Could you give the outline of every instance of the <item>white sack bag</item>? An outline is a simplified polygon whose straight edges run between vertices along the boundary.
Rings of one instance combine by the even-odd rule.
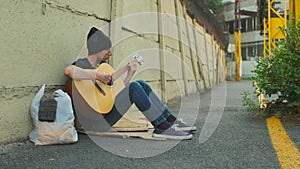
[[[38,112],[39,114],[40,101],[44,94],[45,84],[44,84],[33,99],[31,106],[31,116],[33,125],[33,129],[29,135],[29,139],[36,145],[44,145],[59,144],[63,144],[74,143],[78,141],[78,137],[77,132],[74,126],[74,116],[73,112],[71,99],[69,95],[60,89],[56,90],[53,94],[55,99],[57,103],[56,113],[56,117],[54,122],[39,121],[39,117]]]

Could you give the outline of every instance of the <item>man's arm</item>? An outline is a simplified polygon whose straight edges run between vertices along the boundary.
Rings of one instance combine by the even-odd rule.
[[[83,69],[74,65],[69,65],[69,66],[65,68],[64,73],[67,76],[75,80],[97,80],[102,82],[106,84],[110,82],[112,78],[111,75],[107,74],[108,73],[96,72],[95,70],[91,69]]]
[[[131,80],[137,69],[137,65],[134,63],[129,62],[127,65],[128,73],[127,71],[127,76],[124,80],[125,85],[128,84]]]

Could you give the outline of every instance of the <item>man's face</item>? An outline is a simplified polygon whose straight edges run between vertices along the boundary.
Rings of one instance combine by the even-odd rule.
[[[100,52],[98,58],[102,60],[102,62],[107,62],[110,57],[111,55],[112,57],[112,51],[111,53],[110,49],[106,49],[108,50],[104,50]]]

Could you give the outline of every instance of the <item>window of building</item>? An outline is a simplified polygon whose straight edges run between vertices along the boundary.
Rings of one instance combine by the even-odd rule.
[[[234,26],[234,21],[230,21],[229,23],[228,21],[228,30],[230,34],[234,34],[235,29]]]
[[[265,45],[261,44],[257,46],[257,56],[259,57],[263,57],[264,55],[264,46]]]
[[[255,53],[254,49],[256,49],[252,46],[249,46],[248,49],[248,56],[250,57],[254,57],[255,56],[254,51]]]
[[[242,52],[241,54],[242,56],[242,60],[247,60],[247,47],[243,47],[241,48]]]
[[[246,27],[247,23],[246,25],[246,19],[242,19],[241,22],[241,32],[246,32]]]
[[[247,18],[247,31],[253,31],[253,18]]]

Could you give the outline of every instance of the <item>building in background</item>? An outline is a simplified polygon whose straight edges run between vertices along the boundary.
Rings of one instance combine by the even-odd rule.
[[[255,59],[263,56],[263,49],[264,42],[263,37],[260,33],[260,28],[257,17],[248,16],[242,15],[241,18],[241,55],[242,59],[241,66],[241,77],[244,79],[252,76],[251,70],[253,70],[255,63]],[[236,26],[235,19],[235,2],[231,2],[227,1],[224,5],[224,9],[223,11],[225,19],[225,28],[229,35],[228,56],[233,63],[234,61],[234,34]],[[256,1],[250,0],[241,0],[240,8],[249,11],[257,12],[258,7]],[[232,80],[235,76],[235,64],[230,64],[232,65],[231,69],[232,75],[230,78]]]
[[[251,70],[253,70],[256,62],[254,61],[257,59],[264,56],[264,43],[263,30],[263,26],[262,17],[261,19],[258,14],[255,16],[241,15],[241,47],[242,53],[241,51],[242,62],[241,67],[242,73],[241,75],[244,79],[253,76]],[[235,1],[229,0],[224,0],[224,5],[223,12],[225,19],[225,27],[224,29],[228,32],[229,36],[228,55],[230,59],[234,62],[234,32],[236,27],[235,18]],[[268,0],[241,0],[240,5],[241,10],[249,11],[258,13],[260,1],[266,1],[266,5]],[[284,11],[284,0],[274,0],[279,3],[276,5],[276,9],[280,11]],[[236,76],[234,74],[235,64],[232,64],[232,76]],[[288,4],[287,8],[288,9]]]
[[[256,62],[254,61],[257,59],[264,56],[264,47],[263,26],[262,19],[258,17],[259,15],[252,16],[246,15],[241,15],[241,31],[242,35],[241,37],[242,57],[242,62],[241,66],[242,74],[242,78],[247,78],[252,76],[251,70],[253,70]],[[235,1],[231,0],[224,0],[224,5],[223,12],[225,20],[225,28],[229,35],[229,43],[228,47],[229,57],[234,63],[234,32],[236,27],[235,18]],[[259,2],[265,0],[241,0],[240,9],[243,10],[257,13],[259,9]],[[277,4],[276,3],[276,8],[279,12],[284,10],[284,0],[276,0]],[[233,63],[232,70],[232,76],[234,76],[234,70],[235,68]],[[287,1],[286,0],[288,10],[288,0]]]

